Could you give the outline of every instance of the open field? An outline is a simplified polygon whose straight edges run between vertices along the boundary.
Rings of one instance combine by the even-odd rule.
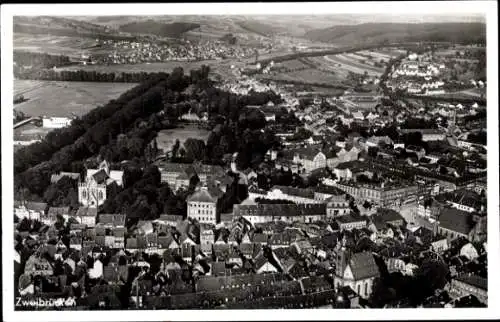
[[[369,76],[378,76],[383,73],[383,69],[372,66],[359,62],[352,58],[344,54],[340,54],[342,55],[324,56],[324,59],[329,61],[332,63],[337,64],[337,67],[339,67],[348,71],[359,74],[364,74],[366,70]]]
[[[202,65],[206,65],[210,66],[211,72],[220,74],[224,77],[235,77],[231,72],[230,66],[236,61],[229,59],[224,60],[216,60],[194,61],[190,62],[174,61],[151,63],[127,64],[101,65],[83,65],[63,67],[59,70],[75,70],[94,71],[106,73],[135,72],[163,72],[170,73],[175,67],[182,67],[187,75],[190,70],[201,68]],[[242,62],[240,65],[244,65]]]
[[[74,58],[80,58],[82,53],[87,53],[96,44],[95,39],[82,37],[72,37],[48,35],[33,35],[21,33],[16,33],[13,38],[14,39],[13,44],[14,50],[37,52],[41,52],[56,55],[65,55]]]
[[[472,88],[474,89],[470,89],[462,91],[461,93],[474,97],[481,97],[482,95],[486,95],[486,88]]]
[[[325,72],[315,69],[306,69],[298,71],[286,73],[281,73],[274,75],[257,75],[257,78],[261,78],[281,80],[288,81],[295,81],[314,84],[315,83],[328,83],[334,85],[340,83],[343,79],[337,75]]]
[[[49,116],[68,117],[74,115],[80,116],[85,114],[97,106],[106,104],[109,100],[118,98],[122,93],[136,85],[133,83],[109,83],[87,82],[68,82],[46,81],[14,80],[14,94],[23,94],[27,101],[15,105],[15,109],[31,116],[39,116],[44,115]]]
[[[200,139],[206,142],[210,133],[209,131],[205,129],[199,128],[195,125],[191,126],[186,126],[182,128],[168,129],[163,130],[158,133],[157,138],[158,148],[169,152],[177,139],[179,140],[181,144],[188,138]]]

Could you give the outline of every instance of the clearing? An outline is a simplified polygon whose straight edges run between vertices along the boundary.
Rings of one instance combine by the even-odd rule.
[[[112,99],[116,99],[124,92],[137,85],[134,83],[116,83],[94,82],[70,82],[48,81],[14,80],[14,95],[22,94],[27,101],[15,105],[15,109],[31,116],[45,116],[62,117],[81,116],[100,105],[104,105]]]

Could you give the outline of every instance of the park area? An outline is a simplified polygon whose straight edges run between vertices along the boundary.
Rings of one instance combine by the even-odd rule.
[[[14,80],[14,95],[24,95],[25,101],[14,106],[15,110],[22,112],[27,115],[32,116],[65,117],[80,116],[85,114],[99,105],[104,105],[112,99],[118,98],[121,94],[137,85],[133,83],[114,83],[92,82],[70,82],[48,81],[18,80]]]

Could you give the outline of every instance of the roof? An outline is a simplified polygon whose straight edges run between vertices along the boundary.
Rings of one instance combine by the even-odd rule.
[[[69,207],[50,207],[48,211],[48,214],[51,215],[67,215],[69,212]]]
[[[47,208],[47,203],[37,202],[26,202],[26,207],[29,211],[30,210],[41,212],[45,212],[45,211]]]
[[[369,252],[361,252],[352,254],[349,263],[352,272],[355,280],[359,280],[368,278],[373,277],[378,277],[380,273],[378,267],[376,263],[373,255]]]
[[[189,164],[176,163],[164,162],[160,162],[162,163],[158,163],[157,165],[160,170],[164,172],[173,172],[177,173],[186,172],[187,169],[191,167],[191,165]]]
[[[165,214],[161,214],[158,220],[163,221],[168,221],[173,222],[182,221],[183,217],[182,215]]]
[[[455,278],[455,279],[464,283],[477,287],[481,289],[486,290],[488,289],[488,286],[487,279],[476,275],[461,275]]]
[[[404,133],[421,132],[423,135],[428,134],[444,134],[441,130],[437,129],[401,129],[401,132]]]
[[[338,188],[334,187],[335,186],[330,186],[322,184],[321,184],[314,188],[314,191],[317,193],[329,194],[334,195],[341,195],[341,196],[345,195],[345,192],[344,192]]]
[[[379,208],[378,210],[377,208],[377,213],[375,214],[374,219],[376,221],[381,221],[386,223],[395,221],[402,220],[404,221],[404,217],[398,212],[392,209],[384,208]]]
[[[459,233],[468,235],[470,231],[474,228],[475,223],[473,221],[472,215],[469,213],[455,208],[447,207],[442,209],[441,210],[438,219],[440,227]]]
[[[294,188],[294,187],[275,185],[277,186],[273,186],[271,190],[275,190],[275,189],[279,190],[284,194],[300,197],[305,198],[314,199],[314,190],[310,189]]]
[[[97,183],[100,184],[105,182],[105,181],[108,177],[108,175],[104,169],[100,169],[100,170],[93,174],[92,176]]]
[[[207,189],[203,188],[201,188],[188,197],[187,201],[190,202],[204,202],[215,203],[217,202],[217,198],[213,196],[212,195]]]
[[[299,216],[326,215],[326,204],[258,204],[254,205],[234,205],[234,216],[264,216],[283,217],[283,216],[290,217]]]
[[[87,216],[96,217],[97,215],[97,208],[85,207],[80,207],[77,212],[76,215],[76,216],[80,217],[81,216]]]
[[[323,153],[320,148],[308,146],[308,147],[298,149],[294,150],[294,155],[298,155],[301,159],[305,159],[312,160],[320,153],[324,154]]]
[[[362,222],[362,221],[366,222],[366,217],[356,216],[350,215],[352,214],[348,214],[346,215],[340,216],[334,219],[340,224],[358,222]]]
[[[481,196],[475,192],[470,190],[464,189],[461,189],[439,195],[435,198],[441,201],[448,201],[456,203],[477,209],[481,207]]]
[[[368,168],[368,164],[365,163],[361,161],[355,160],[354,161],[350,161],[341,163],[336,166],[335,165],[335,169],[343,170],[346,169],[350,169],[351,171],[356,170],[362,170]]]

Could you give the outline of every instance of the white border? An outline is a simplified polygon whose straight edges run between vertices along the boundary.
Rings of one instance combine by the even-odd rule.
[[[90,321],[171,320],[236,320],[240,319],[253,320],[281,320],[374,319],[405,320],[409,318],[422,319],[475,319],[500,317],[495,306],[500,303],[499,290],[499,239],[500,225],[499,221],[498,132],[498,36],[497,5],[496,1],[422,1],[414,2],[283,3],[228,3],[174,4],[58,4],[36,5],[1,5],[1,27],[2,107],[1,111],[2,121],[2,218],[3,264],[3,281],[2,285],[4,317],[6,321]],[[488,175],[488,251],[489,280],[489,309],[447,309],[333,310],[214,310],[201,312],[196,310],[178,311],[95,311],[75,312],[13,312],[13,267],[12,263],[13,248],[9,246],[13,241],[12,211],[13,207],[13,133],[12,126],[13,104],[12,100],[13,86],[12,53],[12,16],[17,15],[59,15],[63,16],[94,15],[105,15],[244,15],[345,14],[423,15],[429,16],[485,14],[487,24],[487,74],[488,86],[487,93],[489,109],[487,122],[488,130],[488,165],[491,165]]]

